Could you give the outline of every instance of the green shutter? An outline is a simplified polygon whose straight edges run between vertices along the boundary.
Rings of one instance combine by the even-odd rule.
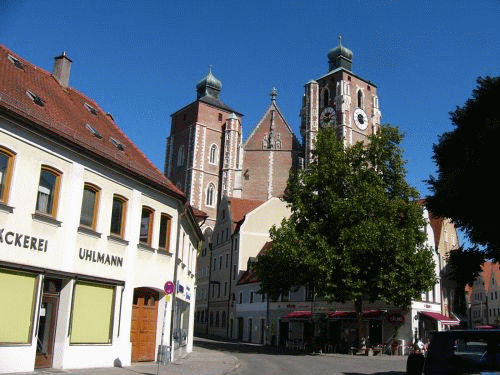
[[[32,330],[33,314],[35,302],[36,275],[32,274],[4,270],[0,270],[0,343],[6,343],[25,344],[29,343]]]
[[[77,282],[74,292],[74,296],[71,331],[71,344],[107,344],[111,342],[114,299],[114,287],[110,286],[84,282]]]

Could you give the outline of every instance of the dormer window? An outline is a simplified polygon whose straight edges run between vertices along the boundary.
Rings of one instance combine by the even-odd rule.
[[[84,106],[87,110],[88,111],[95,116],[97,116],[97,110],[93,107],[87,103],[84,103]]]
[[[32,92],[33,91],[28,90],[26,93],[34,103],[41,107],[45,106],[44,105],[44,100],[39,96]]]
[[[111,137],[110,136],[110,141],[118,150],[123,151],[124,151],[125,146],[122,143],[115,139]]]
[[[24,65],[20,60],[13,56],[9,54],[8,57],[9,61],[11,61],[14,65],[15,67],[19,69],[24,70]]]
[[[97,138],[100,139],[102,139],[102,135],[98,132],[96,128],[91,125],[87,123],[86,125],[86,129],[93,135]]]

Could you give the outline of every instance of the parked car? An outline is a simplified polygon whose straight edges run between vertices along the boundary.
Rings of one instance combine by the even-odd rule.
[[[434,332],[426,356],[423,370],[425,375],[430,375],[481,374],[500,371],[500,330],[496,329],[490,329],[486,330],[455,330],[440,332]]]

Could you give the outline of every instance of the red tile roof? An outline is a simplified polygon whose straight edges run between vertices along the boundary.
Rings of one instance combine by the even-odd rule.
[[[242,223],[246,215],[250,212],[264,203],[263,201],[257,200],[244,199],[240,198],[231,197],[227,199],[229,204],[232,220],[235,225],[233,226],[238,227]],[[233,228],[235,231],[237,229]]]
[[[70,87],[65,88],[48,72],[23,59],[5,47],[0,44],[0,112],[16,119],[24,125],[38,132],[71,146],[79,152],[87,154],[119,169],[153,186],[171,194],[185,201],[185,194],[165,177],[156,167],[117,126],[109,115],[104,112],[96,102]],[[43,100],[43,106],[36,105],[26,92],[31,91]],[[9,58],[9,54],[24,64],[22,69],[16,67]],[[87,123],[102,136],[97,137],[90,132]],[[95,116],[86,108],[87,104],[96,110]],[[123,146],[123,150],[119,150],[113,142],[117,141]]]

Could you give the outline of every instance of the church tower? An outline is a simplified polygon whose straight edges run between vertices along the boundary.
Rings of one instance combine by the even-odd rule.
[[[217,205],[223,193],[231,197],[234,191],[238,192],[241,172],[242,115],[225,104],[219,99],[223,84],[213,75],[211,66],[206,76],[197,83],[196,88],[197,97],[195,101],[172,114],[172,118],[170,135],[167,139],[167,148],[165,164],[165,175],[185,192],[191,205],[196,208],[207,213],[208,217],[205,225],[212,228],[215,222]]]
[[[317,79],[309,81],[305,86],[301,112],[301,133],[303,139],[305,166],[311,161],[311,153],[317,133],[321,128],[329,126],[335,127],[339,139],[343,140],[346,147],[354,144],[359,141],[365,142],[370,134],[376,133],[380,125],[381,114],[378,101],[377,88],[372,82],[352,73],[353,52],[349,49],[342,45],[342,37],[339,35],[339,45],[328,52],[329,72]]]

